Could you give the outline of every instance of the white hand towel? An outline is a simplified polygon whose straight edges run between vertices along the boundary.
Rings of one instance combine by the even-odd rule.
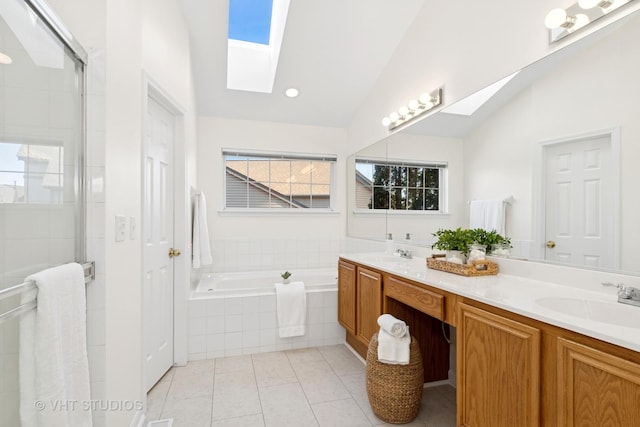
[[[395,337],[401,337],[407,334],[408,329],[406,324],[404,321],[400,320],[389,314],[384,314],[379,316],[377,320],[378,325],[388,333]]]
[[[207,218],[206,199],[204,193],[200,193],[195,196],[194,202],[193,221],[192,252],[192,264],[193,268],[199,268],[202,266],[212,264],[212,258],[210,245]]]
[[[402,337],[398,338],[391,335],[381,328],[378,333],[378,346],[377,353],[379,362],[389,364],[394,364],[405,365],[409,363],[410,357],[410,349],[411,337],[407,329],[407,333]]]
[[[306,292],[304,282],[292,282],[288,284],[276,283],[275,285],[277,306],[277,316],[279,328],[279,336],[282,338],[286,337],[301,336],[305,334],[306,306]]]
[[[93,426],[90,408],[90,388],[86,338],[86,307],[84,273],[82,267],[75,262],[45,270],[27,277],[25,281],[34,281],[38,289],[37,300],[37,308],[22,315],[20,327],[20,353],[19,357],[20,399],[20,410],[22,426],[81,427]]]
[[[495,231],[504,236],[505,232],[505,204],[503,200],[475,200],[470,202],[470,213],[469,228],[473,229],[480,228],[489,231]]]

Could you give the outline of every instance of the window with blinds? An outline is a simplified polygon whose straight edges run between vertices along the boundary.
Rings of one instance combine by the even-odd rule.
[[[445,191],[444,186],[446,169],[447,165],[443,163],[413,163],[397,161],[387,161],[357,158],[355,171],[356,191],[356,209],[363,210],[391,210],[443,212]]]
[[[337,158],[329,156],[314,156],[265,153],[247,153],[223,151],[225,170],[225,209],[321,209],[328,210],[332,208],[332,193],[334,168]]]

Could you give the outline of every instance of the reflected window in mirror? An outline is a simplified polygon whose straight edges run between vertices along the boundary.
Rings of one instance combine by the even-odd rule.
[[[401,161],[357,158],[355,163],[356,199],[356,210],[416,211],[434,212],[441,213],[445,211],[444,206],[446,164],[438,163],[412,163]]]

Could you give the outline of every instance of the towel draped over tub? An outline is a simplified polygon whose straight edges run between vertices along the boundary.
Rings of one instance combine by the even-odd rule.
[[[304,282],[299,281],[287,284],[277,283],[275,285],[277,306],[277,315],[279,330],[279,335],[281,338],[288,337],[301,336],[305,334],[306,306],[306,291]]]

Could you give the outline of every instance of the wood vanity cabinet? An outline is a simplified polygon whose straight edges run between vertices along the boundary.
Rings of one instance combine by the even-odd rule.
[[[468,427],[539,427],[540,389],[540,368],[541,330],[510,319],[460,302],[458,307],[457,364],[458,369],[457,404],[458,425]]]
[[[436,288],[340,259],[339,264],[339,321],[347,330],[346,341],[365,359],[370,337],[378,331],[377,319],[384,311],[406,321],[421,347],[426,382],[447,379],[449,345],[442,335],[442,321],[456,327],[457,347],[457,425],[461,427],[625,427],[640,426],[640,353]]]
[[[406,322],[410,329],[411,335],[417,339],[421,349],[425,382],[438,381],[447,379],[449,366],[449,345],[444,335],[442,321],[452,324],[454,320],[453,309],[456,297],[431,287],[413,282],[388,273],[378,271],[340,258],[338,265],[338,320],[346,330],[346,342],[365,359],[371,337],[380,330],[376,320],[382,313],[389,313]]]
[[[565,427],[640,426],[640,353],[512,313],[472,301],[466,300],[458,304],[457,353],[457,414],[459,426],[470,427],[532,426]]]
[[[359,266],[357,269],[357,323],[356,334],[358,338],[364,345],[368,347],[371,338],[379,329],[377,322],[378,317],[382,314],[382,275],[375,271]]]
[[[382,314],[382,275],[375,271],[341,259],[338,264],[338,321],[347,330],[347,341],[361,356],[366,358],[367,349],[371,338],[378,330],[377,318]]]
[[[558,426],[574,427],[625,426],[640,426],[640,364],[565,338],[557,338],[557,414]]]
[[[338,267],[338,321],[346,330],[350,334],[356,334],[356,300],[357,296],[356,291],[356,267],[354,264],[339,260]]]

